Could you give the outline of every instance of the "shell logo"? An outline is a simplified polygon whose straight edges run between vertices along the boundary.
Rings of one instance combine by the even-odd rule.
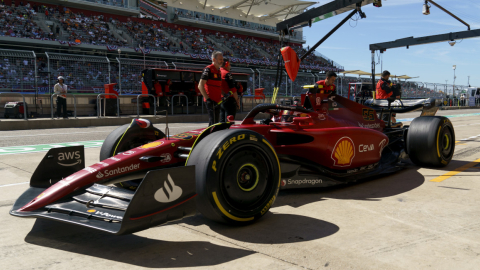
[[[350,166],[355,156],[355,146],[351,138],[347,137],[341,137],[337,142],[333,150],[331,158],[334,160],[334,166],[341,167],[345,167]]]
[[[92,213],[96,212],[96,210],[92,209],[88,210],[87,211],[87,212]]]
[[[163,141],[159,142],[154,142],[146,144],[141,146],[140,148],[144,149],[157,147],[163,144]]]

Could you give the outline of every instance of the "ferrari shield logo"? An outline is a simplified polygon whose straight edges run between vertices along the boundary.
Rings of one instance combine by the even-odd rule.
[[[333,149],[332,155],[331,157],[334,161],[334,166],[341,167],[345,167],[350,166],[352,162],[355,155],[355,147],[353,142],[351,138],[347,137],[343,137],[338,140]]]

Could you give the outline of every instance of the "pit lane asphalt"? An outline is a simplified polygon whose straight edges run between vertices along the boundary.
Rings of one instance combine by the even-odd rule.
[[[280,192],[274,206],[268,214],[256,223],[245,227],[232,227],[214,223],[198,215],[167,225],[153,228],[131,235],[117,236],[51,221],[16,218],[8,214],[13,202],[27,187],[31,175],[46,152],[0,156],[0,269],[96,269],[185,268],[197,267],[203,269],[477,269],[480,264],[480,209],[477,204],[480,193],[480,115],[452,117],[457,143],[453,161],[444,169],[425,169],[409,164],[407,169],[392,175],[345,187],[329,189],[317,189]],[[103,140],[115,127],[92,127],[86,128],[0,132],[0,147],[94,140]],[[170,133],[173,134],[204,127],[206,123],[170,124]],[[85,149],[87,166],[97,162],[100,148]],[[454,111],[441,111],[436,115],[458,115],[480,113],[480,110],[458,110]],[[402,119],[416,117],[419,113],[408,113],[396,117]],[[431,182],[446,174],[442,182]]]

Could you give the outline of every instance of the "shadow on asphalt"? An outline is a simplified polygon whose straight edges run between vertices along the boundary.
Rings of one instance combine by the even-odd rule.
[[[419,168],[410,166],[405,169],[395,173],[373,177],[369,179],[362,180],[356,183],[327,188],[298,189],[281,191],[273,207],[278,207],[287,205],[293,207],[300,207],[312,203],[328,199],[357,200],[381,201],[381,198],[395,196],[409,191],[419,187],[425,182],[424,176],[416,170]]]
[[[180,242],[173,242],[157,240],[133,235],[116,236],[110,234],[60,222],[42,219],[37,219],[32,229],[25,239],[27,243],[49,248],[100,258],[137,266],[153,268],[163,268],[209,266],[216,265],[235,260],[256,253],[252,251],[216,245],[209,242],[198,241]],[[85,268],[88,268],[88,264],[85,260]]]
[[[182,223],[194,226],[203,225],[207,225],[215,232],[229,238],[244,242],[264,244],[281,244],[292,243],[315,240],[329,236],[339,231],[339,227],[337,225],[321,220],[309,217],[299,215],[283,214],[268,212],[264,217],[252,224],[244,226],[234,226],[218,223],[210,220],[200,215],[188,219],[182,220]]]

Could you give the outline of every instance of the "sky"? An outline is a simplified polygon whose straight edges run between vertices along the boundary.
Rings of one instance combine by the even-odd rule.
[[[466,26],[433,5],[430,9],[430,15],[422,15],[424,0],[382,0],[383,6],[379,8],[367,4],[362,9],[368,18],[355,21],[351,20],[345,24],[319,47],[317,51],[338,63],[344,66],[345,70],[360,70],[371,72],[371,53],[369,49],[369,44],[392,41],[408,37],[417,37],[469,30]],[[453,65],[456,65],[456,85],[468,85],[468,76],[470,76],[470,85],[480,87],[480,38],[458,40],[453,47],[446,42],[423,45],[412,46],[408,49],[404,48],[389,49],[383,55],[383,70],[388,70],[392,74],[419,77],[411,80],[416,81],[434,83],[444,83],[453,84],[454,76]],[[480,29],[480,0],[436,0],[437,3],[470,24],[471,29]],[[344,13],[313,24],[311,28],[302,28],[307,39],[306,45],[312,46],[317,42],[337,24],[349,14]],[[381,63],[376,56],[377,62],[376,73],[380,73]],[[317,7],[330,1],[323,0],[313,7]]]

